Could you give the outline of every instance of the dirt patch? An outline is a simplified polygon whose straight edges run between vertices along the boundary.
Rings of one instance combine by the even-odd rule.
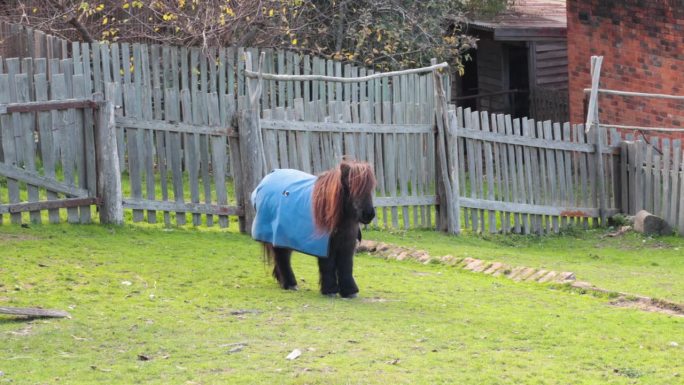
[[[29,241],[38,240],[42,238],[40,238],[33,235],[21,234],[12,234],[0,233],[0,242],[14,242]]]
[[[681,305],[655,299],[639,298],[632,299],[626,298],[620,298],[609,303],[611,306],[636,309],[644,311],[660,313],[680,317],[684,317],[684,309]]]

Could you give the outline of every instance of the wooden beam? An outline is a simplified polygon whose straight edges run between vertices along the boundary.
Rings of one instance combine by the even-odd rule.
[[[93,197],[87,198],[77,198],[54,200],[13,204],[6,204],[0,205],[0,214],[13,213],[44,210],[64,208],[78,207],[92,205],[96,205],[100,203],[100,199]]]
[[[486,210],[491,210],[515,213],[522,213],[536,215],[562,216],[595,218],[600,216],[600,211],[598,208],[576,207],[562,207],[517,203],[460,197],[460,203],[462,207]],[[607,209],[606,212],[609,216],[616,214],[620,211],[616,209]]]
[[[448,67],[448,63],[444,62],[439,64],[433,63],[430,67],[425,67],[405,70],[386,72],[359,77],[343,77],[316,75],[288,75],[266,74],[246,68],[244,72],[247,77],[252,78],[259,78],[265,80],[292,81],[319,81],[328,82],[355,83],[366,82],[372,80],[419,73],[425,73]]]
[[[0,163],[0,174],[14,180],[21,181],[31,185],[43,187],[48,190],[76,197],[88,197],[89,193],[87,190],[65,184],[56,180],[42,176],[34,172],[4,163]]]
[[[4,314],[21,316],[36,317],[46,317],[61,318],[70,317],[70,315],[67,311],[49,309],[33,308],[26,308],[4,307],[0,307],[0,314]]]
[[[98,108],[97,104],[95,101],[88,99],[68,99],[66,100],[43,101],[37,102],[16,103],[0,104],[0,114],[23,112],[33,112],[58,110],[80,108],[90,108],[94,109]]]
[[[159,201],[143,199],[124,198],[123,201],[123,207],[127,209],[164,211],[193,213],[198,214],[227,215],[244,215],[244,209],[234,206],[216,205],[212,204],[198,203],[180,203],[168,201]]]
[[[422,206],[433,205],[437,204],[437,197],[433,195],[425,196],[385,197],[375,197],[373,200],[373,205],[376,207],[385,207],[408,206]]]
[[[151,121],[147,121],[119,116],[115,117],[116,127],[143,129],[157,131],[177,132],[186,133],[201,134],[223,136],[231,135],[232,127],[215,127],[177,122],[171,123],[157,120]]]
[[[262,129],[317,132],[332,132],[355,133],[369,133],[378,134],[382,133],[399,134],[418,134],[433,133],[434,129],[432,125],[426,124],[382,124],[360,123],[339,123],[317,122],[285,121],[273,120],[262,120],[260,123]]]

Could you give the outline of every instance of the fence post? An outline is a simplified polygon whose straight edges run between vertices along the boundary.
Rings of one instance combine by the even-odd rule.
[[[446,144],[446,130],[449,125],[446,98],[441,77],[437,69],[433,70],[435,109],[437,128],[437,152],[441,181],[443,185],[444,196],[440,198],[439,204],[444,207],[446,212],[447,224],[447,231],[453,234],[457,234],[455,215],[453,207],[454,203],[454,197],[448,164]],[[433,66],[438,63],[434,57],[430,62]]]
[[[123,203],[118,153],[117,148],[114,106],[110,97],[103,101],[100,93],[93,98],[98,99],[98,115],[95,139],[97,171],[97,187],[98,195],[101,200],[100,211],[100,223],[123,225]],[[108,96],[114,96],[111,89],[112,84],[107,86]]]
[[[238,130],[241,159],[241,164],[243,183],[243,204],[245,215],[245,226],[248,231],[250,230],[255,216],[255,210],[251,203],[251,193],[264,175],[264,170],[265,166],[261,135],[259,112],[259,95],[261,92],[260,79],[248,78],[248,96],[243,99],[239,113]],[[245,52],[245,69],[251,72],[253,66],[251,52]],[[259,70],[261,73],[261,64]]]
[[[599,213],[601,220],[601,225],[605,225],[607,218],[606,210],[607,206],[607,198],[605,184],[605,173],[603,155],[603,145],[602,141],[603,136],[600,131],[601,127],[599,122],[598,91],[601,67],[603,56],[591,56],[591,69],[592,83],[589,104],[588,108],[586,130],[593,129],[596,140],[595,156],[596,162],[596,178],[598,186],[599,204]]]

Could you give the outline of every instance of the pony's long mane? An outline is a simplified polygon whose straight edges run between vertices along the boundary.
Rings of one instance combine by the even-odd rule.
[[[321,174],[318,178],[314,185],[313,194],[313,204],[314,220],[318,231],[329,232],[333,230],[341,220],[343,212],[342,207],[344,203],[343,174],[343,170],[345,170],[347,180],[346,184],[349,188],[349,193],[352,200],[358,199],[371,192],[375,187],[376,182],[371,165],[365,162],[361,162],[346,160],[341,162],[338,166]]]

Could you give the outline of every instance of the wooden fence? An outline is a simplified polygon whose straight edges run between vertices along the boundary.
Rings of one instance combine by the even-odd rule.
[[[496,232],[535,233],[558,232],[561,227],[569,224],[590,225],[590,221],[597,225],[602,215],[599,198],[601,193],[595,181],[602,175],[606,182],[608,207],[603,208],[603,215],[608,216],[618,212],[620,184],[619,177],[619,154],[620,138],[616,131],[612,131],[609,139],[605,130],[601,131],[603,142],[610,144],[601,151],[605,169],[599,170],[596,153],[596,137],[585,135],[583,125],[574,126],[547,121],[539,122],[529,119],[513,119],[508,115],[495,114],[459,109],[451,117],[455,146],[451,146],[452,159],[456,159],[460,190],[459,202],[464,212],[464,226],[476,232]]]
[[[379,183],[375,201],[382,209],[376,224],[388,227],[445,227],[445,207],[454,206],[451,230],[458,233],[462,214],[464,227],[479,232],[557,233],[566,224],[596,225],[618,211],[652,207],[682,231],[681,152],[663,141],[659,151],[646,149],[629,151],[631,144],[623,144],[617,132],[598,125],[587,135],[582,127],[458,109],[446,114],[446,103],[437,88],[445,79],[412,73],[359,81],[325,81],[324,76],[346,79],[376,74],[364,69],[292,53],[267,51],[259,62],[253,49],[229,48],[210,51],[163,46],[72,43],[68,59],[0,59],[0,176],[0,219],[8,214],[13,222],[41,221],[41,210],[48,210],[48,221],[60,221],[59,210],[65,208],[70,222],[90,222],[93,205],[103,199],[96,174],[108,164],[98,158],[96,126],[106,130],[105,120],[115,126],[117,168],[109,168],[130,182],[119,204],[132,211],[132,220],[184,224],[189,215],[193,224],[228,226],[230,217],[238,217],[244,231],[249,189],[243,168],[252,160],[244,129],[235,123],[256,106],[256,125],[263,138],[265,168],[292,167],[316,173],[325,170],[345,155],[373,163]],[[268,68],[285,75],[315,75],[305,80],[264,79],[256,103],[247,102],[248,84],[259,84],[245,76],[245,69],[259,66],[264,74]],[[91,95],[103,95],[118,107],[111,120]],[[629,192],[635,185],[642,194]]]
[[[402,103],[372,105],[367,102],[342,105],[342,121],[327,118],[319,119],[303,114],[303,107],[295,108],[294,116],[305,121],[288,121],[284,110],[264,111],[265,119],[260,122],[263,133],[267,169],[280,168],[295,168],[312,173],[319,173],[330,168],[345,156],[373,164],[378,183],[375,200],[376,207],[382,207],[379,218],[385,228],[434,227],[432,208],[436,203],[434,187],[435,174],[434,170],[435,156],[433,124],[417,123],[425,119],[417,105],[409,107]],[[370,118],[372,109],[384,111],[381,123],[373,123]],[[313,106],[309,111],[317,111]]]
[[[65,59],[69,55],[68,50],[70,43],[65,40],[25,26],[0,21],[0,57],[34,58],[59,59]]]
[[[27,79],[29,100],[35,100],[34,81],[42,73],[51,100],[68,99],[104,94],[116,105],[116,135],[120,173],[130,182],[123,199],[124,207],[132,210],[132,220],[154,222],[163,216],[163,222],[183,224],[187,215],[192,215],[192,223],[212,225],[217,215],[220,226],[226,226],[230,215],[241,217],[249,191],[244,191],[239,169],[244,160],[240,155],[240,147],[233,120],[246,92],[244,53],[257,50],[238,48],[228,48],[204,52],[200,50],[156,45],[126,44],[72,43],[66,59],[0,59],[0,70],[6,66],[10,80],[20,73]],[[413,74],[357,84],[333,84],[317,81],[295,83],[275,80],[265,81],[260,104],[266,114],[290,113],[300,106],[301,116],[315,117],[318,122],[391,122],[412,121],[432,122],[431,108],[433,103],[431,83],[426,78]],[[318,58],[283,52],[266,51],[264,65],[287,74],[304,74],[336,76],[370,75],[371,71]],[[311,165],[315,171],[331,164],[352,147],[329,147],[341,151],[321,151],[320,162]],[[44,147],[40,124],[21,135],[36,136],[36,148]],[[422,207],[424,213],[416,223],[427,226],[432,222],[429,208]],[[388,196],[399,195],[408,187],[397,187],[385,186]],[[12,140],[12,127],[0,131],[1,141]],[[423,189],[433,191],[428,185],[432,174],[419,174],[416,168],[413,175],[427,178]],[[73,130],[82,130],[80,121],[70,120],[65,123]],[[400,147],[407,138],[393,136]],[[435,200],[433,192],[432,198],[417,201],[426,205]],[[393,175],[391,166],[388,178],[403,178],[403,174]],[[10,153],[5,157],[0,150],[0,159],[11,162]],[[397,163],[404,160],[395,153],[391,153]],[[428,156],[421,161],[425,164],[435,161]],[[60,140],[77,137],[71,135],[61,135]],[[76,142],[68,144],[76,148],[82,147]],[[90,219],[84,215],[80,220],[87,223]],[[397,224],[396,214],[389,222]],[[423,123],[422,134],[429,130]],[[400,210],[395,201],[393,212]],[[352,141],[344,137],[345,146]],[[363,140],[359,140],[358,147],[364,146]],[[45,199],[54,199],[51,192]],[[0,189],[0,196],[8,194]]]
[[[620,170],[624,188],[620,197],[622,204],[623,212],[633,215],[644,209],[662,218],[678,231],[679,235],[684,236],[684,163],[681,140],[672,140],[665,138],[652,137],[649,143],[639,140],[629,140],[621,143],[622,153]]]
[[[265,85],[272,81],[289,82],[296,89],[318,84],[319,91],[330,91],[341,97],[310,100],[296,97],[289,108],[279,106],[263,110],[263,119],[253,118],[239,127],[240,132],[258,130],[262,136],[251,141],[256,147],[243,149],[244,153],[257,154],[254,162],[262,162],[259,154],[263,153],[264,170],[289,167],[315,173],[331,168],[345,156],[369,162],[374,166],[378,182],[375,204],[382,209],[374,224],[383,223],[385,227],[434,227],[432,208],[437,204],[435,188],[435,169],[434,92],[434,77],[404,70],[400,73],[376,75],[361,72],[358,77],[318,76],[314,74],[290,75],[263,74]],[[248,76],[252,76],[251,99],[261,102],[265,99],[260,90],[273,91],[267,86],[259,88],[256,78],[263,76],[249,69]],[[246,185],[259,179],[261,174],[260,167],[245,169],[244,174],[256,174],[252,179],[246,179]],[[414,70],[430,73],[432,68]],[[446,66],[436,64],[435,69]]]

